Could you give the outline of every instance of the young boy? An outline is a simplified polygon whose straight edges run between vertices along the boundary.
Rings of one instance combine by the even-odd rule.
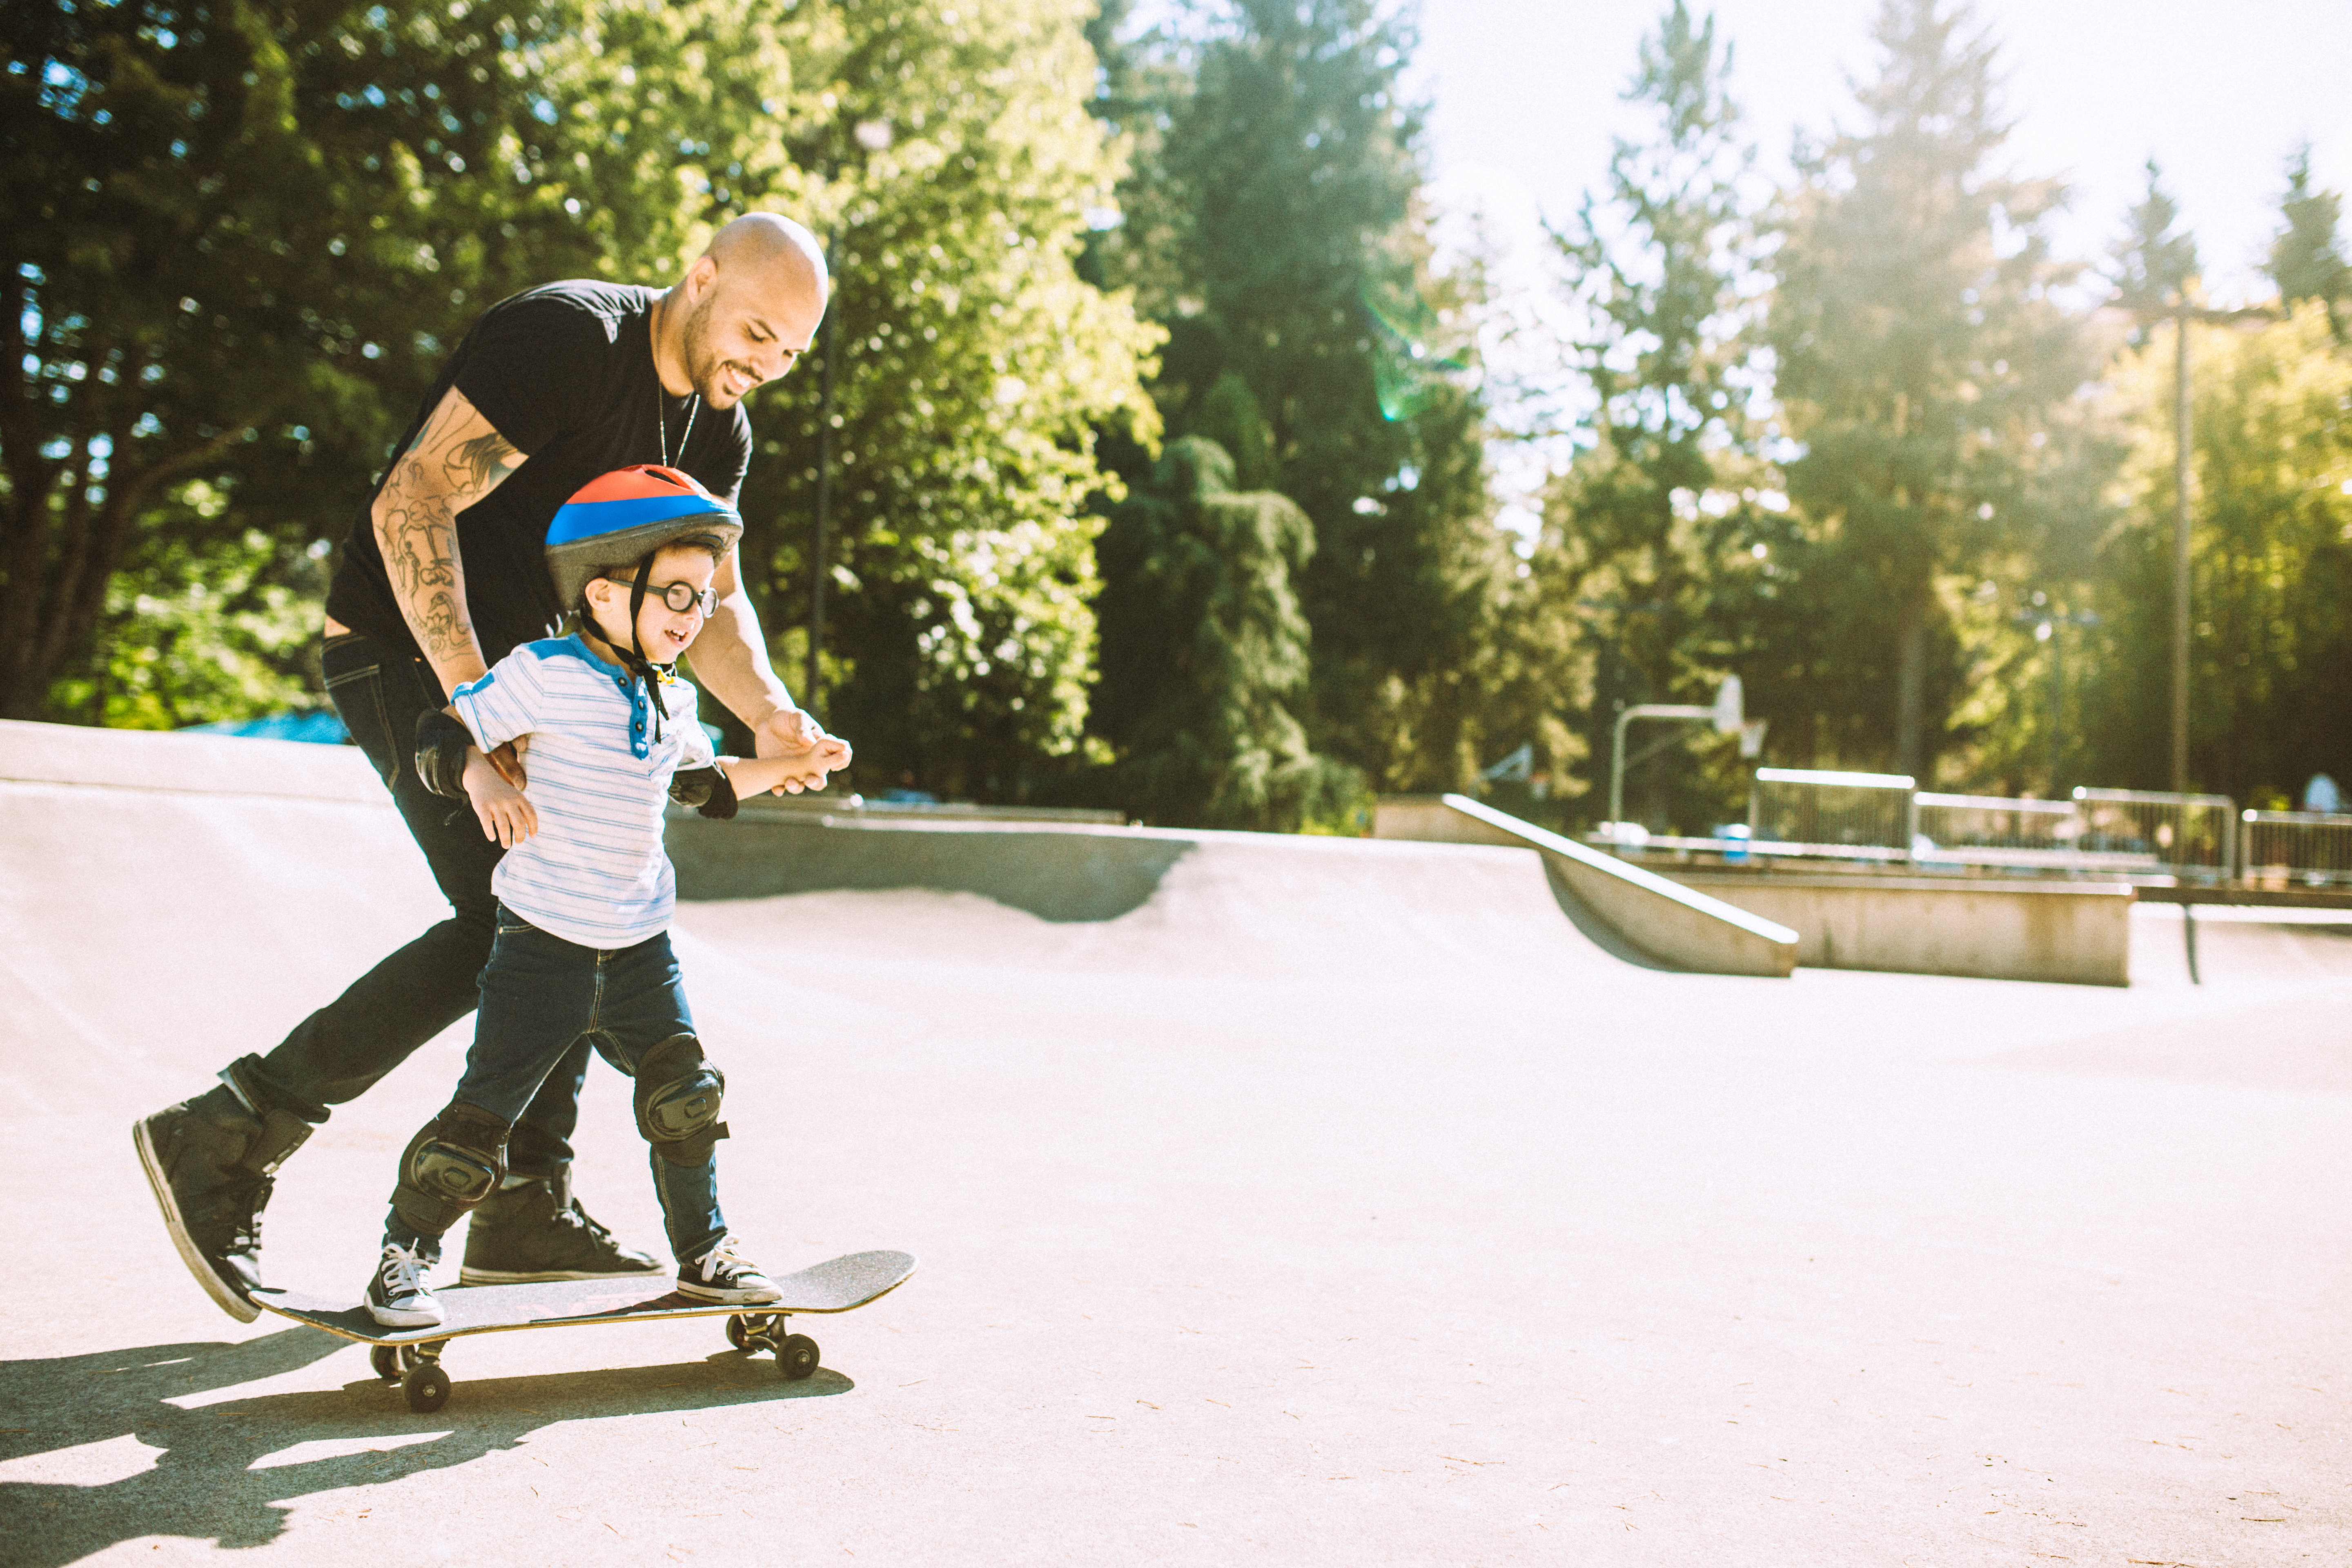
[[[607,474],[577,493],[551,521],[545,547],[559,601],[577,613],[578,633],[524,645],[418,723],[417,774],[436,793],[468,799],[488,836],[509,848],[493,875],[499,904],[494,948],[482,974],[477,1035],[454,1100],[404,1151],[378,1267],[364,1298],[373,1318],[388,1327],[435,1326],[445,1320],[425,1279],[448,1227],[500,1185],[509,1131],[547,1074],[582,1035],[635,1082],[635,1103],[677,1269],[678,1292],[710,1301],[759,1304],[779,1294],[730,1236],[717,1200],[714,1143],[728,1133],[719,1116],[725,1079],[701,1052],[667,932],[675,900],[674,876],[661,842],[666,797],[725,818],[739,799],[809,771],[810,760],[717,758],[696,718],[697,690],[673,670],[715,606],[714,571],[741,533],[740,519],[685,473],[650,466]],[[513,787],[493,754],[528,735],[528,792]],[[848,747],[826,736],[816,759],[826,771],[847,764]]]

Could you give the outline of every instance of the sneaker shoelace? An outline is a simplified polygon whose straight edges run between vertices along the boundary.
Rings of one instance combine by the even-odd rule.
[[[387,1245],[379,1268],[379,1274],[388,1300],[423,1293],[425,1267],[413,1251]]]
[[[728,1273],[756,1271],[756,1266],[737,1251],[737,1238],[730,1234],[697,1261],[703,1282],[713,1282],[722,1271]]]

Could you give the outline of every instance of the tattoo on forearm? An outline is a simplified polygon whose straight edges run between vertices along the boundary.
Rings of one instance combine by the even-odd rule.
[[[379,499],[377,532],[385,567],[404,615],[426,658],[437,665],[449,657],[478,656],[465,604],[463,572],[457,539],[457,515],[488,493],[509,472],[516,449],[493,431],[460,438],[451,426],[461,423],[437,415],[395,467]]]

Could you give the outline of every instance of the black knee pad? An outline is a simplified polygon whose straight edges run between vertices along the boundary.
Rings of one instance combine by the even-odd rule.
[[[391,1201],[403,1221],[423,1235],[439,1235],[497,1190],[505,1174],[509,1123],[473,1106],[454,1102],[417,1133],[401,1157],[398,1182]]]
[[[666,1161],[682,1167],[698,1167],[709,1161],[716,1142],[730,1135],[719,1118],[725,1078],[705,1057],[698,1037],[688,1033],[667,1037],[645,1054],[636,1069],[634,1102],[641,1134]]]

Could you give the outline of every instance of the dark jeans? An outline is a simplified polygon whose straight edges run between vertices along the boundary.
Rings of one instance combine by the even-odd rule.
[[[591,1043],[616,1068],[633,1078],[646,1053],[672,1036],[695,1032],[678,967],[666,932],[620,950],[596,950],[554,936],[500,906],[497,912],[495,942],[482,977],[476,1037],[455,1098],[510,1123],[541,1089],[542,1079],[573,1050]],[[681,1167],[649,1150],[653,1177],[674,1255],[682,1266],[702,1257],[727,1234],[717,1196],[715,1155],[698,1166]],[[394,1210],[387,1219],[386,1239],[437,1259],[439,1234],[415,1231]]]
[[[359,1097],[430,1038],[478,1007],[481,973],[491,952],[495,907],[490,878],[503,849],[484,835],[470,806],[426,792],[414,771],[414,731],[419,714],[446,701],[437,679],[419,657],[387,653],[371,639],[355,634],[329,638],[322,658],[329,693],[349,731],[386,784],[453,913],[375,965],[331,1003],[310,1016],[268,1056],[247,1056],[233,1068],[237,1083],[267,1110],[274,1105],[314,1123],[325,1121],[331,1107]],[[569,1161],[590,1047],[583,1038],[564,1053],[518,1120],[509,1152],[510,1170],[522,1176],[551,1176]],[[365,900],[372,889],[357,887],[349,896]]]

